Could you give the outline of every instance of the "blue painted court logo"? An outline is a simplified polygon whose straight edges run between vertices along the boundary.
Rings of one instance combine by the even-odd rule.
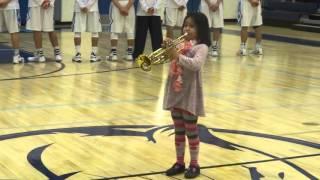
[[[222,167],[241,166],[250,173],[250,179],[259,180],[265,176],[255,167],[252,167],[256,164],[270,162],[276,162],[283,163],[288,166],[294,171],[298,172],[306,178],[314,180],[319,179],[312,173],[289,160],[295,159],[320,156],[320,153],[297,156],[283,157],[278,157],[270,153],[252,147],[248,147],[244,145],[234,143],[218,138],[215,133],[235,134],[249,137],[262,138],[265,140],[274,140],[281,142],[290,143],[307,147],[312,148],[316,150],[320,150],[320,144],[315,143],[302,140],[285,137],[267,134],[243,131],[213,128],[209,128],[200,124],[199,127],[199,136],[201,143],[221,148],[230,151],[249,151],[267,157],[263,160],[249,161],[238,163],[222,164],[218,165],[206,166],[201,167],[201,169],[213,169]],[[145,141],[145,143],[157,143],[157,140],[154,136],[156,132],[164,133],[169,131],[173,136],[173,127],[168,125],[166,126],[140,125],[121,125],[117,126],[93,126],[83,127],[65,128],[41,130],[17,133],[2,135],[0,137],[0,142],[26,137],[51,135],[60,133],[69,134],[85,134],[85,137],[130,137],[138,137]],[[50,179],[66,179],[82,172],[80,170],[63,174],[57,174],[48,168],[42,159],[44,151],[53,144],[47,144],[47,145],[36,147],[27,154],[26,157],[31,166],[36,170],[45,176]],[[135,177],[141,177],[151,175],[163,174],[165,171],[151,172],[146,168],[145,169],[146,173],[133,174],[113,177],[104,177],[102,174],[99,179],[117,179]],[[279,179],[286,179],[286,173],[282,171],[276,172]],[[246,166],[250,164],[250,168]]]

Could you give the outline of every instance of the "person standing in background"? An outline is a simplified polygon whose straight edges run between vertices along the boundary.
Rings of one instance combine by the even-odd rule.
[[[154,51],[160,48],[163,40],[161,24],[161,20],[159,8],[159,4],[161,0],[139,0],[137,10],[136,23],[135,34],[135,38],[133,58],[136,59],[137,57],[143,53],[145,46],[148,30],[151,30],[150,31],[152,46],[153,51]]]
[[[100,16],[98,6],[98,1],[96,0],[75,0],[74,10],[73,25],[73,32],[75,33],[74,37],[74,41],[76,53],[72,60],[72,61],[80,63],[82,62],[81,49],[81,33],[86,32],[90,32],[91,34],[91,43],[92,49],[90,57],[90,62],[95,62],[100,61],[100,59],[97,55],[98,51],[98,46],[99,34],[102,30],[102,28],[100,20]]]
[[[118,60],[117,51],[118,37],[120,33],[126,32],[127,38],[127,47],[126,60],[131,61],[133,60],[132,54],[133,54],[134,37],[135,19],[135,12],[133,4],[134,0],[112,0],[111,7],[110,5],[111,23],[111,51],[110,55],[106,58],[114,61]]]
[[[42,32],[48,32],[49,37],[52,45],[54,49],[54,53],[55,59],[57,62],[61,62],[62,58],[58,42],[58,39],[56,34],[54,31],[54,6],[55,0],[29,0],[28,5],[29,9],[27,17],[27,22],[26,29],[34,31],[33,32],[34,39],[36,50],[34,57],[29,57],[28,60],[31,61],[45,62],[47,60],[46,59],[43,52],[42,45]]]
[[[165,15],[164,11],[165,13],[166,2],[167,1],[163,0],[159,2],[159,12],[162,24],[164,24],[165,19]]]
[[[15,65],[24,61],[24,58],[20,56],[19,47],[20,49],[19,23],[20,24],[18,20],[19,18],[19,14],[18,12],[20,8],[19,5],[19,1],[17,0],[0,0],[0,32],[6,32],[6,31],[10,34],[11,38],[11,43],[14,50],[13,61],[12,61]]]
[[[181,27],[184,19],[186,15],[187,11],[186,5],[187,5],[188,0],[167,0],[166,3],[165,9],[166,31],[167,29],[166,36],[167,37],[172,39],[174,38],[174,34],[173,33],[174,27]]]
[[[261,55],[263,54],[262,45],[261,47],[262,35],[262,23],[263,25],[262,18],[261,1],[259,0],[240,0],[238,9],[239,11],[239,18],[241,26],[241,39],[240,50],[239,55],[243,56],[247,55],[247,49],[246,44],[248,36],[248,28],[252,26],[255,31],[256,43],[255,48],[252,52],[252,53],[257,55]]]
[[[222,28],[224,27],[223,7],[223,0],[201,0],[200,7],[200,11],[206,15],[208,19],[210,28],[213,28],[213,32],[212,34],[213,38],[213,42],[211,48],[211,50],[209,52],[210,55],[216,57],[219,55],[219,47],[218,43],[220,39],[221,35]]]

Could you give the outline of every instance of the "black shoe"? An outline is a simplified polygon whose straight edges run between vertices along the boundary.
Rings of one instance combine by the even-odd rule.
[[[175,163],[171,168],[166,171],[166,175],[169,176],[171,176],[179,174],[184,172],[185,170],[185,166],[177,163]]]
[[[192,166],[190,165],[186,172],[185,171],[184,177],[188,179],[194,178],[200,175],[200,167],[198,166]]]

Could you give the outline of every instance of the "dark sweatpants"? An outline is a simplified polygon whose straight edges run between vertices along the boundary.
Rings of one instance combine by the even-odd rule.
[[[153,51],[154,51],[161,47],[162,41],[163,41],[162,32],[161,21],[160,16],[137,16],[136,18],[135,39],[134,50],[133,57],[134,59],[144,52],[144,51],[148,30],[150,30],[150,31],[152,46]]]

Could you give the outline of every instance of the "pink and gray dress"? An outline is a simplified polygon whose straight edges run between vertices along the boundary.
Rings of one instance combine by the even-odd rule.
[[[175,108],[184,110],[196,116],[205,116],[203,95],[202,78],[201,71],[202,73],[202,67],[207,59],[208,51],[208,46],[204,44],[196,44],[190,48],[186,53],[180,54],[176,62],[174,60],[171,64],[170,69],[165,89],[163,108],[171,111]],[[178,68],[174,67],[174,63],[177,63]],[[172,69],[178,69],[176,71]]]

